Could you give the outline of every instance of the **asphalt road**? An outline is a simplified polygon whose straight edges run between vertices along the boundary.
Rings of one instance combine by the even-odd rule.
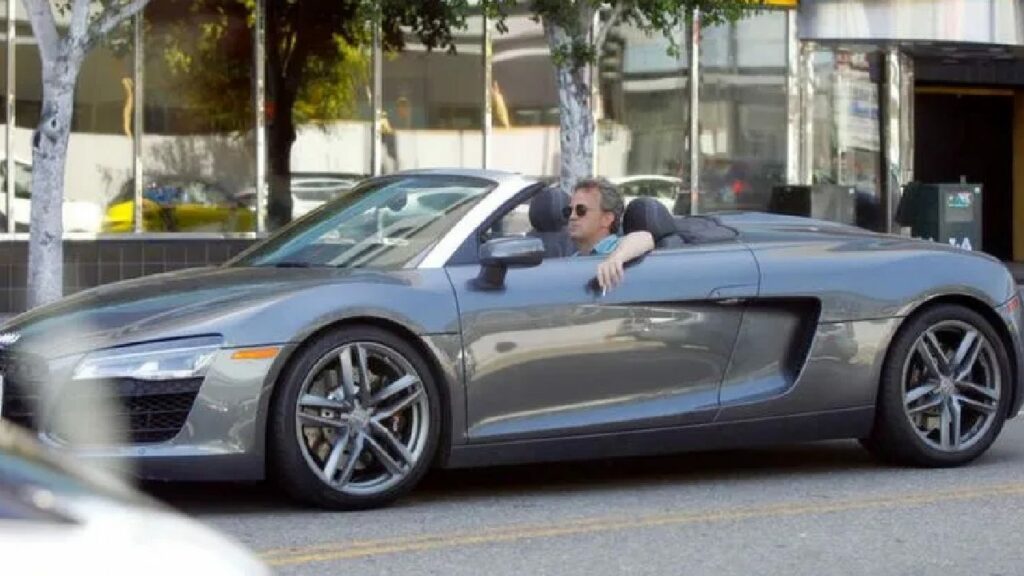
[[[964,574],[990,576],[1024,574],[1024,419],[1009,423],[992,450],[969,467],[949,470],[894,469],[874,463],[856,442],[834,442],[763,449],[570,464],[433,472],[412,496],[387,509],[356,513],[330,513],[296,507],[267,484],[150,485],[144,488],[171,505],[231,535],[260,554],[279,574],[442,574],[446,575],[753,574]]]

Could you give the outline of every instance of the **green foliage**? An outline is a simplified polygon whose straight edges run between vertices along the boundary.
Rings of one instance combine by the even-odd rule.
[[[668,39],[670,52],[677,53],[676,34],[694,9],[699,9],[703,26],[735,20],[764,0],[534,0],[527,2],[512,0],[267,0],[268,100],[290,102],[296,124],[354,117],[369,81],[373,20],[380,20],[382,46],[389,51],[401,51],[409,41],[418,42],[430,49],[455,50],[455,32],[466,28],[468,16],[484,15],[494,22],[499,34],[507,31],[504,20],[512,14],[530,14],[536,20],[563,30],[566,41],[550,46],[556,64],[567,64],[575,69],[594,63],[600,51],[591,32],[595,13],[605,25],[625,23]],[[153,58],[154,49],[170,76],[165,86],[182,91],[191,108],[199,110],[211,130],[245,130],[252,126],[250,107],[239,104],[249,100],[251,92],[252,35],[255,21],[256,0],[154,0],[146,11],[147,22],[160,22],[159,31],[147,26],[147,58]]]
[[[699,10],[702,26],[711,26],[739,19],[746,12],[755,11],[765,4],[763,0],[533,0],[526,4],[533,17],[549,26],[557,26],[566,32],[569,41],[560,45],[551,46],[553,58],[558,65],[566,64],[575,69],[595,63],[601,48],[596,45],[591,26],[593,14],[600,14],[604,25],[627,23],[648,33],[660,33],[668,40],[670,53],[679,54],[674,32],[688,20],[694,9]],[[503,20],[518,7],[514,0],[482,0],[483,11],[498,23],[498,29],[502,32]]]
[[[529,13],[534,20],[564,30],[569,41],[550,47],[556,64],[566,63],[575,69],[595,62],[600,51],[591,32],[593,14],[602,14],[602,20],[609,24],[628,23],[649,33],[661,33],[669,42],[671,52],[678,52],[674,33],[695,9],[700,10],[702,26],[711,26],[738,19],[745,13],[760,10],[765,0],[527,0],[380,0],[377,13],[369,8],[365,13],[382,18],[383,41],[386,49],[398,50],[404,47],[406,32],[411,32],[426,47],[454,50],[453,30],[465,29],[467,15],[482,14],[494,22],[498,33],[508,32],[504,21],[512,14]]]

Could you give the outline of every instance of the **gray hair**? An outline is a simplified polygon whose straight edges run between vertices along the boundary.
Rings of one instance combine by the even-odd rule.
[[[610,229],[612,233],[617,233],[624,210],[624,200],[622,195],[617,186],[605,178],[599,177],[597,178],[585,178],[578,180],[574,187],[574,192],[580,190],[597,190],[600,195],[600,206],[603,211],[612,212],[614,215],[614,219]]]

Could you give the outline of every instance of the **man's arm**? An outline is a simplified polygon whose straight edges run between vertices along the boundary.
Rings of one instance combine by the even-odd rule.
[[[620,241],[617,246],[598,267],[597,274],[598,283],[603,291],[611,289],[621,282],[624,276],[624,264],[653,250],[655,246],[653,237],[648,231],[637,231],[626,235]]]

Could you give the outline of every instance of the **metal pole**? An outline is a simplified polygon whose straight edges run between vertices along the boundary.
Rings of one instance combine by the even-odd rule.
[[[914,145],[914,106],[915,100],[914,96],[915,76],[914,63],[911,56],[900,53],[901,62],[900,66],[901,74],[900,80],[902,105],[900,118],[901,126],[901,143],[902,183],[908,183],[914,180],[914,156],[915,152]]]
[[[800,81],[800,53],[799,40],[797,32],[797,16],[795,10],[789,10],[787,14],[787,76],[786,80],[787,88],[787,146],[786,169],[786,182],[790,184],[800,183],[801,122],[802,116]]]
[[[490,155],[493,117],[492,102],[493,96],[492,92],[493,70],[492,64],[493,46],[490,20],[485,15],[482,19],[483,31],[482,45],[483,85],[482,130],[482,168],[490,168],[491,162]]]
[[[7,69],[6,80],[6,117],[7,121],[5,137],[5,159],[7,179],[4,193],[6,207],[7,233],[13,234],[15,230],[14,205],[15,184],[14,139],[16,120],[15,92],[16,18],[17,0],[7,0],[7,54],[6,63]]]
[[[690,210],[691,214],[699,214],[698,210],[700,179],[699,116],[700,60],[700,13],[698,8],[691,13],[690,38],[689,48],[690,54],[690,104],[689,108],[690,132],[690,193],[691,197]]]
[[[381,130],[382,108],[382,57],[381,24],[379,13],[374,23],[372,53],[372,88],[371,92],[373,121],[371,127],[371,173],[374,177],[382,173],[382,138]]]
[[[134,101],[132,138],[133,154],[133,233],[139,233],[143,231],[143,210],[142,201],[144,186],[144,165],[142,159],[142,137],[144,117],[143,87],[144,77],[144,63],[145,57],[143,35],[144,15],[140,13],[133,18],[133,37],[134,45],[133,70],[133,97]]]
[[[266,56],[265,52],[266,36],[266,9],[265,0],[257,0],[255,13],[253,49],[254,53],[253,94],[255,143],[256,160],[255,165],[256,211],[256,234],[262,234],[266,232],[267,169],[266,114]]]
[[[890,47],[885,54],[885,78],[884,82],[885,108],[884,133],[885,141],[885,155],[884,159],[885,173],[884,183],[886,194],[884,232],[892,232],[895,203],[898,199],[901,188],[902,171],[901,128],[900,116],[901,112],[901,67],[900,54],[897,47]]]
[[[813,184],[814,141],[815,85],[815,77],[814,58],[815,44],[808,42],[800,46],[801,92],[802,111],[801,128],[802,150],[799,164],[800,168],[798,183],[805,185]]]

